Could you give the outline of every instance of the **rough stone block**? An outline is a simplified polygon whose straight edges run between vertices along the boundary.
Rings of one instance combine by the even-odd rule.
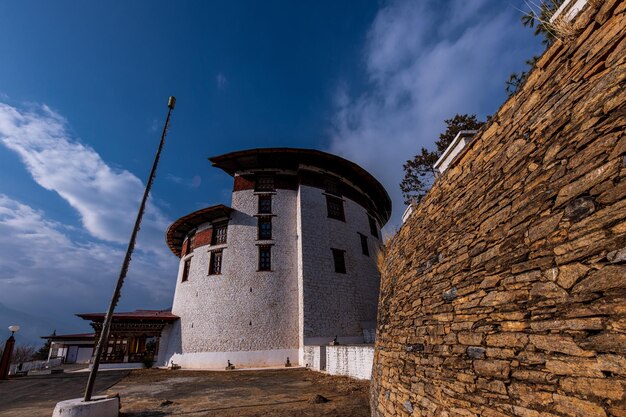
[[[606,417],[607,415],[601,406],[575,397],[569,397],[557,394],[554,394],[554,410],[565,415],[579,417]]]
[[[495,378],[500,379],[507,379],[510,373],[510,364],[508,361],[498,360],[475,360],[473,364],[475,372],[482,376]]]
[[[477,346],[471,346],[467,348],[467,354],[470,358],[479,359],[483,359],[485,356],[485,348]]]

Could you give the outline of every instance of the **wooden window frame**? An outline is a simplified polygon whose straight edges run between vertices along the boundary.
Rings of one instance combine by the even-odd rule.
[[[378,227],[376,221],[373,216],[369,215],[368,214],[368,218],[370,230],[371,235],[377,238],[378,239],[379,238]]]
[[[215,250],[210,252],[210,258],[208,275],[222,275],[223,257],[223,250]],[[217,269],[216,266],[216,259],[217,261]]]
[[[255,178],[255,191],[275,191],[275,175],[271,174],[257,174]]]
[[[184,282],[188,281],[189,277],[191,262],[192,257],[190,257],[184,260],[182,276],[181,277],[181,283]]]
[[[345,222],[345,213],[343,204],[343,200],[341,198],[329,195],[326,195],[327,214],[328,218],[331,218]]]
[[[259,216],[257,226],[258,231],[257,240],[272,240],[272,216]],[[268,229],[264,229],[263,225],[268,225]],[[269,230],[268,235],[263,234]]]
[[[332,194],[336,196],[340,196],[341,195],[339,186],[340,182],[338,179],[330,176],[325,176],[324,179],[324,188],[326,193]]]
[[[360,238],[362,253],[364,255],[369,257],[370,255],[368,241],[367,236],[361,233],[358,233],[358,234]]]
[[[347,272],[345,258],[345,253],[346,251],[341,249],[331,248],[333,259],[335,272],[338,273],[346,274]]]
[[[272,195],[268,194],[262,194],[258,196],[258,214],[272,214]],[[264,208],[263,202],[268,202],[266,203],[270,206],[268,208]]]
[[[258,271],[272,271],[271,251],[272,245],[259,245],[258,248],[259,253],[258,256]],[[267,254],[267,259],[264,259],[264,254]]]
[[[195,243],[196,233],[195,231],[189,235],[188,238],[187,253],[192,253],[194,249]]]
[[[211,239],[211,245],[227,244],[227,236],[228,222],[225,223],[216,223],[213,227]]]

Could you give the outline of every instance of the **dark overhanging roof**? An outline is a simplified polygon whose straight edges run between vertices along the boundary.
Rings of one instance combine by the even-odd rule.
[[[176,256],[180,256],[183,242],[188,233],[203,223],[211,222],[225,217],[229,217],[233,209],[224,205],[217,205],[198,210],[180,218],[170,225],[166,232],[166,241],[170,249]]]
[[[39,337],[43,339],[48,339],[54,341],[64,340],[73,341],[94,341],[95,333],[83,333],[79,334],[68,334],[62,335],[53,334],[46,336]]]
[[[132,312],[121,312],[113,314],[113,319],[116,321],[160,321],[172,322],[178,320],[178,316],[172,314],[170,310],[137,310]],[[105,313],[100,312],[98,313],[83,313],[77,314],[75,315],[86,320],[97,321],[104,321]]]
[[[303,164],[317,167],[344,178],[356,185],[371,198],[383,224],[387,222],[391,214],[391,200],[387,192],[380,182],[364,169],[358,165],[341,157],[321,151],[311,149],[289,148],[258,148],[254,149],[233,152],[209,158],[213,166],[220,168],[232,176],[238,171],[274,168],[292,170],[297,170],[299,166]]]

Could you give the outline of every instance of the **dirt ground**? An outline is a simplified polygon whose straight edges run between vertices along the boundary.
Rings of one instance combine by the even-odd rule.
[[[369,399],[369,381],[360,381],[343,377],[331,376],[304,369],[280,369],[272,370],[216,372],[203,371],[136,370],[106,392],[119,393],[122,399],[122,414],[128,417],[194,416],[252,417],[287,416],[370,416]],[[328,402],[314,401],[317,395],[323,396]]]
[[[128,374],[105,372],[99,374],[97,384],[99,394],[110,394],[119,393],[121,397],[121,415],[126,417],[197,416],[249,417],[290,416],[316,416],[369,417],[369,382],[327,375],[301,368],[282,369],[219,371],[160,370],[156,369],[134,370]],[[51,416],[57,400],[81,397],[87,373],[56,376],[19,378],[0,385],[0,415],[8,417],[22,417]],[[320,400],[318,395],[322,396],[329,401]]]

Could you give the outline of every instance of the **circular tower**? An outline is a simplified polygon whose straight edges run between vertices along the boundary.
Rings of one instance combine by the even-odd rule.
[[[286,148],[267,148],[240,151],[210,158],[213,166],[220,168],[234,178],[231,207],[220,205],[198,210],[175,221],[168,229],[166,235],[168,246],[181,259],[172,311],[180,320],[164,332],[162,363],[174,362],[188,368],[216,368],[226,366],[227,362],[244,366],[267,366],[284,364],[288,356],[292,363],[302,362],[304,346],[324,344],[336,338],[342,343],[373,342],[379,286],[376,256],[381,241],[380,230],[390,216],[391,202],[384,188],[373,176],[354,163],[334,155],[314,150]]]

